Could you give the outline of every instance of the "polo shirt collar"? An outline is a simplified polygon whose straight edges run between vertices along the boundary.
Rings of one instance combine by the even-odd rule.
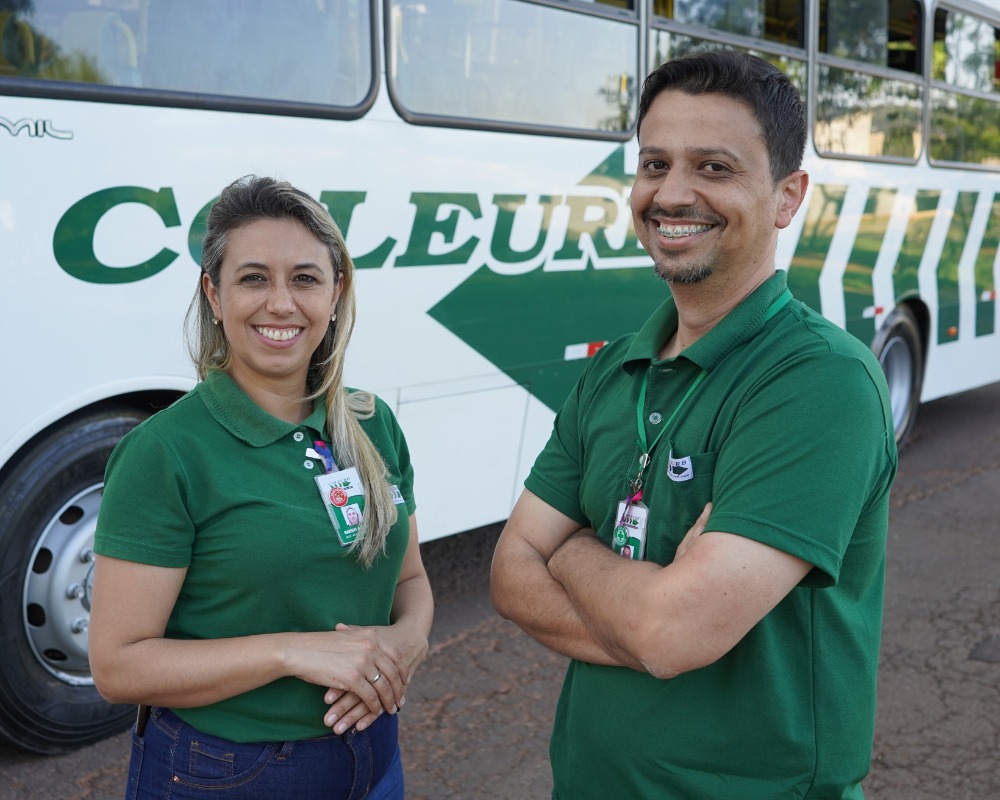
[[[197,386],[197,390],[211,416],[224,428],[237,438],[254,447],[263,447],[271,444],[302,427],[308,427],[320,434],[324,440],[329,440],[326,424],[325,400],[321,398],[316,401],[314,409],[308,418],[298,425],[279,419],[260,408],[236,383],[227,373],[215,369]]]
[[[685,350],[683,356],[703,369],[711,370],[732,350],[756,334],[764,322],[768,310],[787,288],[787,274],[783,269],[778,271],[759,286],[700,339]],[[672,296],[666,299],[639,330],[624,357],[622,367],[632,373],[639,363],[655,361],[661,348],[677,329],[679,316]]]

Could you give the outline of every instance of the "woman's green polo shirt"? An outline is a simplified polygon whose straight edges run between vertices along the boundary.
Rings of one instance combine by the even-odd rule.
[[[704,370],[704,377],[662,434],[645,473],[642,499],[650,508],[646,560],[669,564],[679,542],[709,499],[715,504],[706,529],[744,535],[815,564],[813,572],[730,652],[713,664],[666,681],[629,669],[571,662],[559,702],[551,748],[555,793],[560,800],[616,797],[688,800],[776,800],[780,798],[861,798],[860,782],[870,767],[882,602],[889,491],[896,467],[896,449],[887,389],[878,362],[864,345],[794,299],[768,319],[768,310],[785,292],[786,274],[779,271],[678,358],[659,361],[656,354],[678,326],[676,308],[669,298],[639,332],[600,349],[557,417],[552,436],[532,469],[525,486],[560,512],[598,531],[599,538],[610,546],[615,511],[639,465],[637,405],[644,372],[649,382],[641,417],[650,443]]]
[[[95,540],[97,554],[188,571],[164,634],[171,639],[214,639],[275,632],[332,630],[338,622],[359,625],[386,625],[409,536],[409,517],[415,510],[412,491],[413,475],[405,439],[389,407],[377,399],[375,416],[360,423],[387,463],[389,483],[397,485],[404,500],[387,540],[387,553],[367,570],[339,543],[314,479],[324,467],[305,453],[318,438],[329,444],[323,401],[301,425],[284,422],[261,410],[225,373],[213,372],[183,398],[137,427],[120,442],[109,461]],[[294,678],[283,678],[250,692],[201,708],[175,709],[176,713],[200,731],[237,741],[296,740],[329,734],[323,723],[325,689]]]

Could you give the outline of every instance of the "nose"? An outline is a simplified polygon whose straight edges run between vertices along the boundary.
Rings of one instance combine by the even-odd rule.
[[[272,286],[269,290],[266,303],[266,307],[269,312],[279,316],[287,316],[294,312],[295,308],[295,302],[289,287],[284,284],[279,282]]]
[[[669,210],[672,208],[693,206],[696,202],[696,194],[693,182],[683,169],[675,167],[663,175],[656,188],[653,199],[656,204],[665,210]]]

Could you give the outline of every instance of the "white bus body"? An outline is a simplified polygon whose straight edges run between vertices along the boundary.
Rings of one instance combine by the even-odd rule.
[[[1000,239],[1000,149],[1000,102],[996,79],[1000,3],[874,1],[860,22],[847,0],[598,0],[488,0],[232,2],[225,0],[0,0],[0,248],[10,338],[2,353],[0,443],[0,735],[23,748],[52,753],[120,730],[128,711],[103,705],[90,680],[86,654],[92,540],[106,455],[125,430],[195,385],[182,336],[182,318],[198,283],[200,231],[207,208],[224,185],[248,172],[283,177],[328,204],[358,264],[358,320],[348,357],[347,383],[378,392],[395,411],[412,447],[422,537],[432,539],[504,520],[562,401],[588,358],[602,343],[635,329],[665,295],[631,229],[628,195],[637,159],[634,124],[639,81],[659,60],[698,45],[750,49],[789,68],[809,102],[811,191],[792,226],[781,234],[777,259],[796,295],[873,346],[887,370],[901,439],[911,430],[917,403],[1000,380],[997,244]],[[239,40],[257,34],[270,47]]]

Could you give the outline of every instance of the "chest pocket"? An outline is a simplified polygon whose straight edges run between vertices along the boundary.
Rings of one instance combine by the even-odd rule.
[[[650,535],[647,542],[647,559],[662,564],[671,563],[678,545],[704,508],[713,498],[714,472],[719,453],[715,452],[690,455],[678,453],[671,442],[665,442],[660,446],[665,451],[651,466],[655,472],[650,477]]]

